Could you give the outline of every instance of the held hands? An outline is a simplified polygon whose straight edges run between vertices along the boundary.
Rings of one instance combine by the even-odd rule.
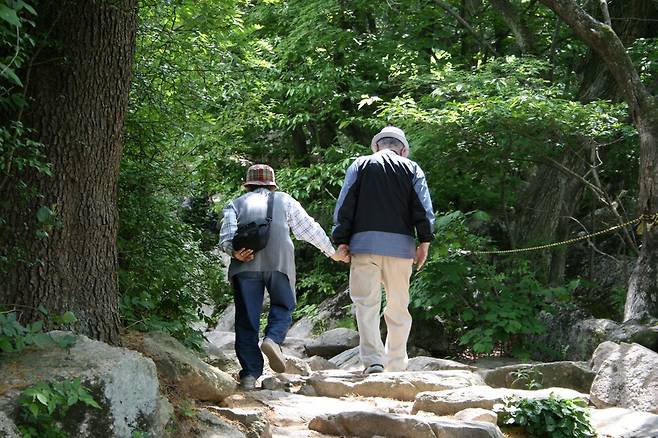
[[[429,242],[423,242],[417,247],[415,256],[414,260],[414,264],[416,264],[416,269],[419,270],[423,267],[427,258],[430,244]]]
[[[233,253],[233,257],[242,262],[247,262],[253,260],[254,256],[254,253],[252,249],[250,249],[242,248],[242,249],[234,251]]]
[[[336,261],[340,261],[346,263],[350,263],[351,258],[350,255],[349,250],[349,246],[345,244],[340,244],[342,245],[339,245],[336,251],[331,257],[332,260]]]

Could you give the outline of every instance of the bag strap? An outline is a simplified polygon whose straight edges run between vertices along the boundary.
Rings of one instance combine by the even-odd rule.
[[[270,192],[268,195],[268,199],[267,212],[266,218],[267,222],[271,222],[272,220],[273,212],[274,196],[274,192]]]

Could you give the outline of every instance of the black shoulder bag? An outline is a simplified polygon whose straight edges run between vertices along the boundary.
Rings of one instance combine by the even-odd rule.
[[[272,220],[272,216],[274,199],[274,193],[268,193],[267,215],[265,219],[259,219],[243,225],[238,226],[237,231],[232,241],[233,249],[237,251],[243,248],[251,249],[255,252],[265,248],[268,242],[270,234],[270,225]]]

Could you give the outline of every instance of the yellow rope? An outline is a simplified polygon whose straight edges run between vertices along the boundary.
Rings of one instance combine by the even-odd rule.
[[[649,231],[653,226],[658,225],[658,213],[652,214],[644,214],[637,218],[618,225],[583,236],[562,241],[533,247],[505,250],[479,251],[473,251],[463,250],[459,253],[466,255],[481,255],[518,253],[545,249],[552,248],[564,245],[568,245],[573,243],[582,241],[623,228],[629,225],[640,223],[642,223]],[[638,234],[642,234],[644,228],[638,229]]]

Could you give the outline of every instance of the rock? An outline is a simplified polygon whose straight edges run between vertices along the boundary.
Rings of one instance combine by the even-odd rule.
[[[232,394],[236,391],[237,385],[234,379],[228,374],[204,362],[175,339],[167,334],[159,332],[152,332],[144,334],[141,344],[137,342],[134,347],[153,359],[161,375],[187,397],[198,400],[219,401]]]
[[[281,347],[285,355],[290,356],[301,358],[307,357],[304,352],[305,346],[309,339],[305,338],[295,338],[297,337],[286,336],[286,337]]]
[[[588,393],[595,375],[589,368],[586,363],[565,361],[546,363],[510,365],[480,372],[486,384],[493,387],[500,387],[522,389],[529,389],[528,385],[535,381],[542,387],[557,387],[570,388],[583,393]]]
[[[207,408],[215,414],[234,422],[238,422],[243,425],[247,432],[247,438],[271,438],[272,434],[270,425],[264,412],[255,409],[245,408],[224,408],[211,406]]]
[[[270,376],[264,378],[261,382],[261,388],[266,390],[279,391],[284,391],[288,392],[290,391],[288,382],[281,379],[277,376]]]
[[[335,367],[345,370],[356,369],[362,369],[359,353],[359,346],[346,350],[328,360],[335,365]]]
[[[196,418],[201,423],[200,428],[202,429],[200,434],[196,435],[201,438],[247,438],[247,434],[241,430],[241,428],[232,422],[218,416],[206,409],[200,409],[196,411]]]
[[[167,406],[160,401],[159,386],[155,365],[152,360],[135,351],[111,346],[82,336],[76,336],[76,344],[69,349],[62,349],[53,345],[38,349],[26,350],[18,354],[4,354],[0,363],[0,374],[3,388],[0,392],[0,411],[11,416],[16,410],[21,390],[40,381],[55,381],[78,378],[90,391],[95,400],[101,405],[101,409],[89,408],[80,403],[73,406],[68,412],[61,427],[72,437],[130,437],[134,430],[160,437],[163,423],[167,423]],[[65,332],[49,332],[55,338],[72,334]]]
[[[359,346],[359,335],[357,331],[345,328],[337,328],[324,333],[317,338],[305,345],[305,351],[308,356],[318,355],[327,358],[332,357],[344,351]]]
[[[658,436],[658,415],[642,412],[634,411],[622,408],[608,408],[606,409],[590,409],[590,421],[598,436],[623,437],[654,437]]]
[[[204,361],[209,364],[231,375],[237,375],[241,369],[237,356],[234,350],[222,350],[212,347],[207,350],[208,354]]]
[[[544,352],[536,357],[542,360],[566,360],[585,361],[589,359],[596,348],[602,343],[606,341],[630,343],[637,343],[655,351],[658,350],[658,325],[654,323],[646,325],[631,321],[622,324],[606,319],[583,319],[578,313],[568,312],[559,312],[555,314],[542,313],[541,320],[547,327],[544,335],[532,337],[531,341],[543,348]]]
[[[235,304],[231,303],[224,310],[219,318],[215,327],[212,331],[227,332],[235,332]]]
[[[156,411],[156,416],[154,419],[153,436],[160,436],[164,435],[168,424],[175,418],[174,414],[175,414],[174,408],[167,398],[163,396],[159,396],[158,403]]]
[[[619,345],[611,341],[607,341],[600,344],[594,352],[590,361],[590,367],[595,374],[597,373],[604,362],[610,355],[617,351]]]
[[[204,334],[208,340],[208,343],[218,350],[223,351],[234,350],[235,338],[235,333],[233,332],[215,330]],[[212,351],[209,346],[206,346],[206,350],[210,353],[213,353],[214,349]]]
[[[658,414],[658,353],[637,344],[631,344],[621,343],[616,350],[610,351],[608,356],[600,366],[591,388],[590,395],[593,404],[598,408],[619,407],[648,412]],[[610,347],[606,345],[606,350]],[[595,354],[594,357],[601,356]]]
[[[14,423],[4,412],[0,412],[0,436],[6,438],[20,438],[21,435],[18,429]]]
[[[430,412],[439,415],[452,415],[459,411],[469,408],[493,409],[495,404],[502,403],[505,397],[517,397],[529,399],[548,399],[553,392],[559,398],[589,400],[588,395],[567,388],[551,388],[534,391],[502,388],[492,388],[488,386],[470,386],[456,389],[432,392],[422,392],[416,395],[415,401],[411,413],[422,411]]]
[[[311,374],[311,368],[307,362],[299,358],[291,356],[286,356],[286,364],[285,373],[290,374],[296,374],[300,375],[307,376]]]
[[[385,397],[400,400],[414,400],[417,393],[425,391],[438,391],[448,389],[461,388],[467,386],[483,384],[482,378],[471,372],[460,370],[450,371],[404,372],[388,372],[366,376],[342,371],[322,371],[314,373],[308,381],[319,395],[338,398],[352,394],[367,397]]]
[[[320,356],[312,356],[311,358],[307,359],[307,363],[312,371],[322,370],[335,369],[336,365],[330,361]]]
[[[497,424],[497,414],[490,410],[478,408],[468,408],[457,412],[454,416],[455,418],[462,421],[477,421],[486,422],[494,424]]]
[[[460,370],[475,371],[476,367],[471,366],[459,363],[459,362],[449,360],[423,356],[419,356],[410,358],[406,371],[427,371],[450,370]]]
[[[369,412],[360,412],[343,412],[331,415],[323,415],[313,418],[309,424],[309,429],[326,434],[348,436],[365,437],[369,438],[376,434],[390,438],[503,438],[503,434],[497,426],[489,423],[479,422],[466,422],[444,419],[397,414]]]
[[[351,315],[350,305],[352,304],[349,294],[349,289],[345,288],[340,292],[324,301],[317,307],[317,312],[313,315],[305,316],[293,324],[288,332],[288,336],[298,338],[308,339],[312,337],[315,331],[320,328],[324,331],[336,328],[338,321]]]

